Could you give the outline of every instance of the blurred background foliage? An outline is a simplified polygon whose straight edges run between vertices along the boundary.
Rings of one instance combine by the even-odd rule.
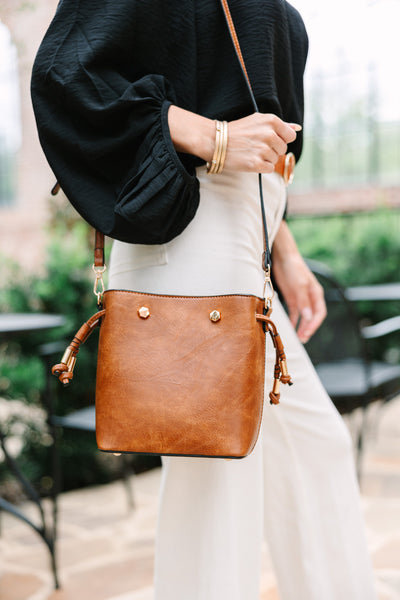
[[[18,461],[22,470],[44,496],[50,492],[53,483],[48,474],[52,472],[50,446],[52,442],[44,411],[38,420],[38,409],[43,408],[47,374],[45,357],[40,354],[44,342],[60,341],[60,349],[47,359],[51,365],[59,361],[65,349],[80,326],[97,311],[96,298],[93,293],[94,274],[91,267],[93,263],[94,230],[82,220],[62,195],[50,203],[51,218],[47,233],[48,241],[45,265],[41,274],[33,274],[6,258],[0,261],[0,275],[3,285],[0,291],[0,312],[40,312],[63,315],[67,320],[64,326],[46,334],[29,334],[15,341],[0,344],[0,412],[2,399],[17,406],[20,399],[31,408],[27,411],[7,410],[7,415],[2,421],[3,430],[14,442],[17,437]],[[63,489],[67,490],[108,481],[120,476],[122,472],[121,462],[111,454],[98,452],[93,433],[64,429],[59,431]],[[54,377],[50,381],[55,401],[54,414],[61,415],[93,404],[96,369],[98,332],[94,332],[80,349],[72,384],[64,389]],[[0,462],[0,494],[13,500],[18,498],[19,488],[15,487],[4,463]],[[133,472],[140,472],[160,464],[158,457],[132,456],[131,464]],[[108,260],[110,243],[105,246]]]
[[[0,292],[0,312],[40,312],[62,314],[67,318],[65,326],[45,335],[30,334],[9,343],[0,345],[1,358],[0,369],[0,397],[13,400],[21,399],[34,406],[41,406],[46,383],[45,362],[39,352],[43,342],[63,340],[66,347],[75,332],[96,310],[96,301],[92,291],[93,285],[91,267],[92,262],[91,235],[89,227],[75,216],[74,211],[60,200],[51,204],[53,214],[48,232],[48,246],[45,267],[40,275],[25,272],[23,267],[5,259],[1,262],[0,275],[4,284]],[[107,465],[95,448],[94,440],[90,435],[64,430],[60,446],[64,485],[66,489],[108,480],[113,476]],[[52,483],[47,476],[51,471],[48,432],[46,427],[38,428],[37,423],[33,428],[29,414],[24,414],[22,420],[26,425],[22,433],[23,443],[19,457],[20,466],[33,483],[45,494]],[[63,414],[93,403],[93,383],[95,379],[96,334],[80,350],[75,379],[69,391],[53,384],[56,391],[56,414]],[[7,478],[7,469],[0,463],[0,481]],[[60,349],[51,362],[58,362],[64,349]],[[13,427],[12,420],[8,427]]]
[[[384,209],[371,212],[305,217],[299,216],[289,219],[290,226],[303,256],[322,262],[330,267],[336,278],[343,287],[396,282],[400,282],[400,211]],[[356,307],[362,325],[369,325],[399,315],[399,301],[366,301],[357,303]],[[372,359],[383,359],[395,363],[400,362],[400,331],[388,336],[368,342]]]
[[[64,315],[67,323],[62,329],[47,335],[45,341],[65,339],[65,347],[79,326],[96,311],[96,301],[93,292],[93,274],[91,270],[93,245],[92,231],[62,199],[52,202],[52,218],[48,233],[48,248],[45,268],[41,274],[26,273],[22,267],[7,260],[1,261],[0,276],[4,284],[0,292],[0,312],[44,312]],[[399,281],[400,235],[400,212],[381,210],[376,212],[324,217],[293,217],[289,223],[304,256],[321,261],[330,266],[342,286]],[[46,380],[45,366],[38,350],[43,342],[43,336],[29,335],[18,341],[0,345],[0,397],[13,401],[21,401],[35,409],[42,406]],[[92,435],[64,430],[61,444],[64,490],[110,480],[118,474],[114,457],[98,452]],[[26,426],[19,433],[22,440],[19,457],[23,470],[44,494],[48,492],[52,483],[48,476],[51,471],[49,447],[51,439],[45,426],[39,427],[36,412],[30,421],[29,414],[23,416]],[[93,403],[96,362],[97,333],[94,333],[80,351],[71,388],[64,389],[53,380],[57,401],[56,414],[65,414]],[[371,323],[398,314],[398,302],[371,303],[366,301],[358,306],[364,323]],[[390,336],[374,349],[377,353],[386,353],[391,360],[399,360],[400,339]],[[160,463],[152,459],[134,457],[134,469],[140,471]],[[5,468],[0,466],[0,482],[7,487]],[[13,416],[6,425],[11,431],[16,424]],[[54,357],[53,362],[58,362],[62,351]]]
[[[289,223],[303,256],[319,260],[330,266],[340,283],[345,286],[387,283],[400,280],[400,211],[382,209],[377,211],[348,214],[338,214],[326,216],[315,216],[309,217],[297,216],[289,219]]]

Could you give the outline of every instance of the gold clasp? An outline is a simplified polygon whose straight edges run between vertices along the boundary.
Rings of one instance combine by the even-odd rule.
[[[272,284],[271,277],[270,267],[269,266],[265,272],[265,275],[263,292],[263,296],[265,303],[265,307],[267,311],[271,311],[272,309],[272,303],[275,293],[274,289]],[[268,286],[270,290],[270,294],[268,297],[267,292],[267,286]]]
[[[92,268],[95,274],[95,280],[93,290],[93,292],[97,298],[97,304],[99,307],[102,303],[102,300],[105,289],[103,278],[103,275],[106,270],[106,265],[100,267],[96,267],[93,263]],[[100,292],[98,288],[100,284]]]

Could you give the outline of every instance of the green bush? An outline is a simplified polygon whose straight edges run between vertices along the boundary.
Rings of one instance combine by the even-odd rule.
[[[53,213],[48,232],[48,246],[43,274],[26,274],[22,267],[6,259],[0,260],[0,276],[4,284],[0,292],[0,312],[43,312],[62,315],[67,319],[64,327],[47,334],[29,335],[12,342],[0,344],[0,410],[2,397],[8,399],[9,404],[21,400],[33,409],[22,415],[22,426],[18,427],[18,420],[14,414],[7,420],[7,427],[14,437],[20,434],[21,446],[18,461],[23,471],[44,495],[51,489],[52,482],[48,475],[52,470],[50,448],[51,438],[44,418],[32,420],[33,411],[43,406],[45,387],[48,374],[39,350],[43,342],[64,340],[61,351],[55,355],[47,358],[50,365],[59,361],[64,350],[78,329],[97,309],[95,296],[93,292],[94,275],[91,266],[93,261],[94,231],[78,217],[71,207],[61,199],[50,203]],[[120,475],[120,462],[111,455],[98,452],[93,434],[65,429],[59,432],[62,470],[63,489],[70,489],[107,481]],[[72,384],[64,389],[55,378],[51,379],[56,414],[61,415],[93,404],[97,354],[97,332],[95,332],[80,349]],[[134,456],[132,461],[135,472],[144,471],[160,464],[158,458]],[[9,473],[4,464],[0,464],[0,482],[7,480]],[[110,251],[106,246],[106,257]]]
[[[289,223],[303,256],[320,261],[328,265],[343,287],[361,285],[400,282],[400,211],[383,209],[375,212],[321,217],[299,217],[290,219]],[[399,301],[386,301],[374,302],[370,301],[357,303],[357,309],[363,324],[376,323],[387,318],[399,315]],[[383,355],[392,362],[398,362],[400,358],[400,333],[396,332],[369,345],[373,358],[380,359]]]
[[[324,217],[301,217],[289,219],[289,224],[303,255],[325,263],[330,266],[338,279],[344,286],[386,283],[400,280],[400,211],[386,210],[381,210],[373,213],[361,213],[349,215],[339,215]]]
[[[46,341],[64,340],[64,349],[79,327],[97,310],[93,287],[94,274],[91,270],[93,247],[91,230],[86,224],[76,218],[68,207],[60,209],[56,204],[56,211],[49,230],[49,242],[44,273],[40,275],[26,274],[21,267],[4,258],[1,262],[0,277],[5,284],[0,291],[0,312],[41,312],[65,315],[66,325],[48,334],[29,334],[5,344],[0,344],[0,395],[11,400],[23,399],[27,403],[40,407],[43,397],[47,375],[39,347]],[[97,450],[93,436],[76,432],[65,432],[61,447],[65,489],[103,481],[113,476],[113,469]],[[80,350],[73,382],[68,390],[63,390],[56,380],[52,381],[56,402],[55,412],[61,415],[93,403],[96,362],[96,333]],[[25,474],[33,481],[44,494],[48,491],[49,481],[44,475],[51,473],[50,454],[43,440],[48,438],[47,428],[44,422],[39,435],[37,422],[34,427],[25,427],[21,436],[24,443],[18,460]],[[7,478],[8,472],[3,463],[0,469],[0,480]],[[58,362],[62,354],[62,349],[57,355],[48,358],[50,363]]]

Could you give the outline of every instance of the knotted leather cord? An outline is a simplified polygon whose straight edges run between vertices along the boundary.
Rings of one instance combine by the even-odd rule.
[[[106,310],[101,310],[96,313],[86,322],[82,326],[75,335],[72,341],[66,350],[60,362],[52,367],[52,374],[58,377],[60,382],[65,386],[68,386],[73,377],[73,373],[78,353],[81,346],[91,334],[96,327],[100,325],[101,319],[105,314]]]
[[[255,112],[260,112],[256,101],[244,61],[236,31],[231,14],[227,0],[220,0],[233,44],[238,61],[248,89],[253,107]],[[264,201],[263,194],[262,175],[258,173],[260,199],[264,236],[264,245],[263,266],[266,273],[269,273],[271,265],[271,254],[270,250]]]

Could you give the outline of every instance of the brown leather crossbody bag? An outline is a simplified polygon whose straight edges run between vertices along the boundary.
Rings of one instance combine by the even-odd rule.
[[[60,363],[53,367],[53,372],[65,386],[71,381],[79,347],[96,327],[100,326],[96,384],[96,435],[98,447],[103,451],[229,458],[241,458],[249,454],[255,446],[261,424],[264,400],[265,334],[270,334],[276,353],[273,388],[270,394],[270,403],[279,404],[279,382],[291,384],[282,343],[270,316],[273,292],[270,277],[270,255],[260,175],[260,194],[265,243],[263,261],[265,275],[264,298],[248,295],[226,295],[193,297],[150,294],[119,290],[104,290],[102,275],[104,271],[104,235],[96,231],[94,270],[96,274],[95,291],[100,309],[80,329],[68,347]],[[221,0],[228,25],[254,105],[257,109],[226,0]]]

